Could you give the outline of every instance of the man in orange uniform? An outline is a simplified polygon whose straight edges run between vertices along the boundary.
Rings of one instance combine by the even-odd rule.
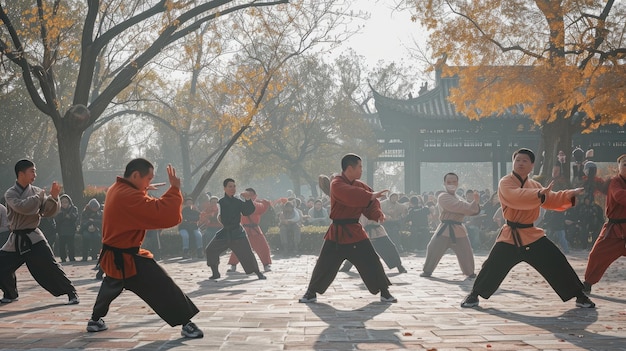
[[[263,199],[257,199],[256,191],[252,188],[247,188],[246,191],[252,194],[251,199],[253,202],[255,209],[251,215],[241,216],[241,223],[245,231],[251,247],[257,254],[264,267],[264,271],[267,272],[271,271],[271,263],[272,263],[269,245],[264,234],[259,226],[261,216],[268,210],[271,205],[270,201]],[[235,272],[239,260],[234,252],[231,253],[228,263],[232,267],[227,271],[231,272]]]
[[[626,153],[617,158],[618,166],[618,174],[610,180],[606,201],[606,208],[605,212],[608,220],[604,225],[589,255],[587,267],[585,273],[584,291],[591,293],[591,286],[599,281],[609,266],[621,256],[626,256]]]
[[[379,258],[359,220],[361,213],[369,219],[382,222],[385,218],[380,206],[379,198],[383,196],[388,190],[375,192],[367,185],[359,180],[362,174],[362,162],[360,156],[353,154],[347,154],[341,160],[342,174],[333,178],[330,184],[330,196],[331,206],[330,217],[333,221],[324,237],[324,242],[314,269],[306,292],[299,302],[304,303],[316,302],[318,293],[323,294],[335,278],[342,263],[347,259],[356,267],[369,291],[373,294],[381,293],[381,302],[397,302],[397,299],[390,294],[388,288],[391,284],[385,273]]]
[[[533,226],[540,213],[540,208],[562,211],[575,205],[575,196],[582,193],[584,189],[579,188],[555,192],[551,191],[554,181],[544,188],[539,182],[528,178],[534,167],[535,155],[531,150],[522,148],[513,153],[513,172],[503,177],[499,183],[498,193],[506,223],[502,228],[490,253],[475,281],[470,293],[460,305],[466,308],[479,306],[478,296],[488,299],[498,288],[510,270],[520,262],[526,262],[537,270],[547,281],[564,302],[576,297],[576,307],[594,308],[595,304],[584,294],[582,283],[562,252],[545,234],[543,229]]]
[[[108,190],[106,196],[106,208],[103,214],[102,247],[100,265],[106,275],[102,282],[87,328],[88,332],[98,332],[108,329],[102,318],[108,313],[111,302],[121,294],[124,289],[130,290],[146,302],[162,318],[171,326],[182,325],[181,335],[190,338],[202,338],[203,333],[190,319],[200,311],[154,259],[151,252],[140,248],[145,236],[146,230],[173,227],[180,223],[182,218],[181,211],[183,199],[180,190],[180,179],[176,175],[174,168],[168,165],[167,172],[171,186],[161,198],[152,198],[146,191],[155,189],[157,185],[150,185],[154,175],[154,167],[149,161],[139,158],[128,163],[123,177],[118,177],[116,181]]]

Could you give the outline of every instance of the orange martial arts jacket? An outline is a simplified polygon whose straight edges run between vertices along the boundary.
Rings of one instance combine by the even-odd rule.
[[[551,210],[563,211],[575,205],[575,199],[574,190],[566,190],[555,192],[549,192],[543,199],[538,195],[543,186],[540,183],[534,180],[528,178],[523,182],[514,172],[503,177],[499,182],[498,193],[502,208],[504,218],[508,221],[523,224],[532,224],[539,217],[540,211],[540,207]],[[546,235],[542,228],[532,226],[528,228],[517,228],[521,241],[521,246],[525,246],[534,242]],[[503,242],[515,245],[512,228],[508,225],[504,225],[496,242]]]
[[[181,222],[182,218],[181,214],[183,199],[179,188],[170,187],[160,199],[149,196],[145,190],[137,189],[132,183],[119,176],[116,181],[107,191],[103,216],[102,244],[115,248],[124,249],[140,247],[145,237],[146,230],[168,228],[175,226]],[[124,278],[121,270],[117,269],[114,260],[114,252],[104,249],[100,259],[100,265],[107,276],[117,279],[128,278],[137,274],[134,260],[131,254],[123,253],[124,267]],[[139,249],[139,256],[153,257],[150,251],[143,249]]]

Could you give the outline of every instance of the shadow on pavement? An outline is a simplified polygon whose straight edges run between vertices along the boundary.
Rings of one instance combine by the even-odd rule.
[[[395,345],[399,348],[403,348],[402,342],[396,335],[399,329],[367,329],[366,322],[387,310],[392,304],[378,302],[372,302],[364,306],[355,310],[340,310],[328,304],[322,303],[311,303],[307,305],[315,315],[328,325],[326,329],[320,332],[318,340],[314,344],[314,350],[334,350],[357,349],[388,349],[388,347],[383,347],[377,348],[370,345],[383,344],[391,344]],[[357,346],[357,345],[369,344],[367,346]]]
[[[557,337],[567,342],[586,350],[600,350],[597,345],[600,334],[603,341],[601,350],[606,350],[607,345],[614,345],[610,349],[616,350],[622,349],[626,343],[626,338],[605,335],[588,330],[588,327],[598,320],[598,309],[592,309],[573,308],[558,316],[534,316],[500,310],[493,308],[482,309],[483,312],[503,318],[543,329],[553,334]]]

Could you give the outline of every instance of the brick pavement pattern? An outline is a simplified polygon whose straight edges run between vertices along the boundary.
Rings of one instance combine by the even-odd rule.
[[[392,282],[391,293],[400,300],[395,304],[380,303],[378,297],[368,293],[356,272],[340,273],[325,295],[318,295],[318,303],[300,304],[297,300],[304,293],[317,256],[276,257],[267,281],[239,273],[227,274],[226,257],[222,257],[221,271],[223,279],[209,282],[210,271],[203,261],[171,259],[160,262],[202,311],[193,320],[205,333],[204,339],[185,339],[180,336],[180,327],[170,327],[133,293],[125,291],[113,304],[105,320],[110,330],[88,334],[85,329],[100,283],[94,279],[93,262],[73,262],[63,268],[77,287],[82,303],[66,307],[66,296],[54,297],[37,285],[24,266],[18,270],[19,301],[0,305],[0,350],[255,350],[606,350],[626,350],[626,294],[625,283],[626,259],[617,260],[594,288],[590,298],[599,306],[595,309],[576,309],[573,300],[563,303],[540,275],[524,263],[514,268],[495,295],[488,300],[482,299],[480,307],[473,309],[460,308],[460,302],[471,288],[472,282],[461,274],[454,254],[446,254],[430,279],[419,277],[424,259],[423,253],[404,255],[403,262],[409,273],[403,274],[387,271]],[[567,256],[581,278],[585,268],[587,252],[577,251]],[[486,259],[486,251],[476,253],[477,268]]]

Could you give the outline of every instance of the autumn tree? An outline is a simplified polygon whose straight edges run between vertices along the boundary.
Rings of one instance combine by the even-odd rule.
[[[52,179],[60,173],[54,133],[54,127],[49,119],[34,107],[29,100],[28,93],[22,85],[15,81],[7,80],[7,84],[0,88],[0,148],[0,194],[4,194],[5,190],[15,182],[14,166],[17,160],[24,158],[30,158],[35,159],[38,167],[38,180],[43,187],[49,187]],[[31,116],[26,120],[24,116]]]
[[[447,74],[459,74],[459,87],[453,91],[450,100],[460,112],[473,119],[509,113],[522,113],[529,116],[536,124],[541,126],[543,150],[538,150],[538,157],[545,151],[541,175],[549,179],[557,149],[571,155],[573,135],[593,130],[604,124],[626,124],[626,71],[624,65],[626,57],[626,45],[623,40],[626,33],[626,6],[623,2],[591,0],[553,0],[499,1],[430,0],[411,2],[415,20],[431,31],[429,42],[435,57],[447,56],[453,67],[447,67]],[[569,179],[569,168],[565,176]]]
[[[300,195],[302,185],[308,186],[313,196],[317,196],[317,177],[320,173],[328,174],[340,171],[338,161],[346,152],[357,152],[363,156],[376,157],[379,151],[373,131],[365,117],[370,113],[367,106],[371,91],[367,83],[368,74],[361,59],[355,55],[345,54],[328,63],[313,55],[301,56],[284,70],[285,80],[289,81],[262,110],[255,124],[255,131],[246,153],[248,159],[256,173],[264,175],[287,174],[291,180],[296,194]]]
[[[288,0],[264,1],[226,1],[174,2],[169,0],[149,1],[112,0],[104,2],[93,0],[86,2],[56,0],[52,1],[38,1],[32,5],[20,2],[21,6],[7,7],[0,2],[0,55],[21,68],[23,81],[35,106],[52,120],[56,129],[63,182],[67,193],[80,204],[83,196],[84,183],[80,153],[81,134],[100,117],[117,95],[129,86],[137,74],[161,52],[166,49],[176,49],[175,44],[182,38],[196,31],[203,25],[220,16],[224,16],[246,8],[271,6],[284,3]],[[68,101],[63,101],[61,92],[69,86],[59,84],[54,71],[63,63],[74,64],[77,72]],[[115,43],[115,59],[108,63],[116,66],[111,76],[103,77],[95,76],[99,59]],[[95,94],[93,88],[100,78],[102,88]],[[78,26],[73,18],[84,19]]]
[[[347,26],[351,21],[362,19],[362,15],[350,14],[349,3],[332,0],[320,1],[299,0],[291,2],[291,6],[283,12],[267,11],[267,9],[253,9],[233,15],[231,29],[222,33],[229,45],[224,51],[232,53],[226,65],[220,65],[222,72],[214,72],[209,78],[214,81],[209,84],[199,84],[203,89],[201,100],[209,102],[211,114],[218,116],[216,126],[218,130],[228,130],[236,134],[247,128],[246,133],[240,135],[243,143],[256,149],[257,135],[275,127],[267,119],[267,108],[272,109],[279,94],[295,84],[289,75],[284,72],[293,71],[299,64],[302,55],[319,55],[328,50],[328,46],[336,45],[355,33],[356,29],[351,29]],[[260,159],[267,164],[270,160]],[[192,196],[198,191],[194,189]]]

